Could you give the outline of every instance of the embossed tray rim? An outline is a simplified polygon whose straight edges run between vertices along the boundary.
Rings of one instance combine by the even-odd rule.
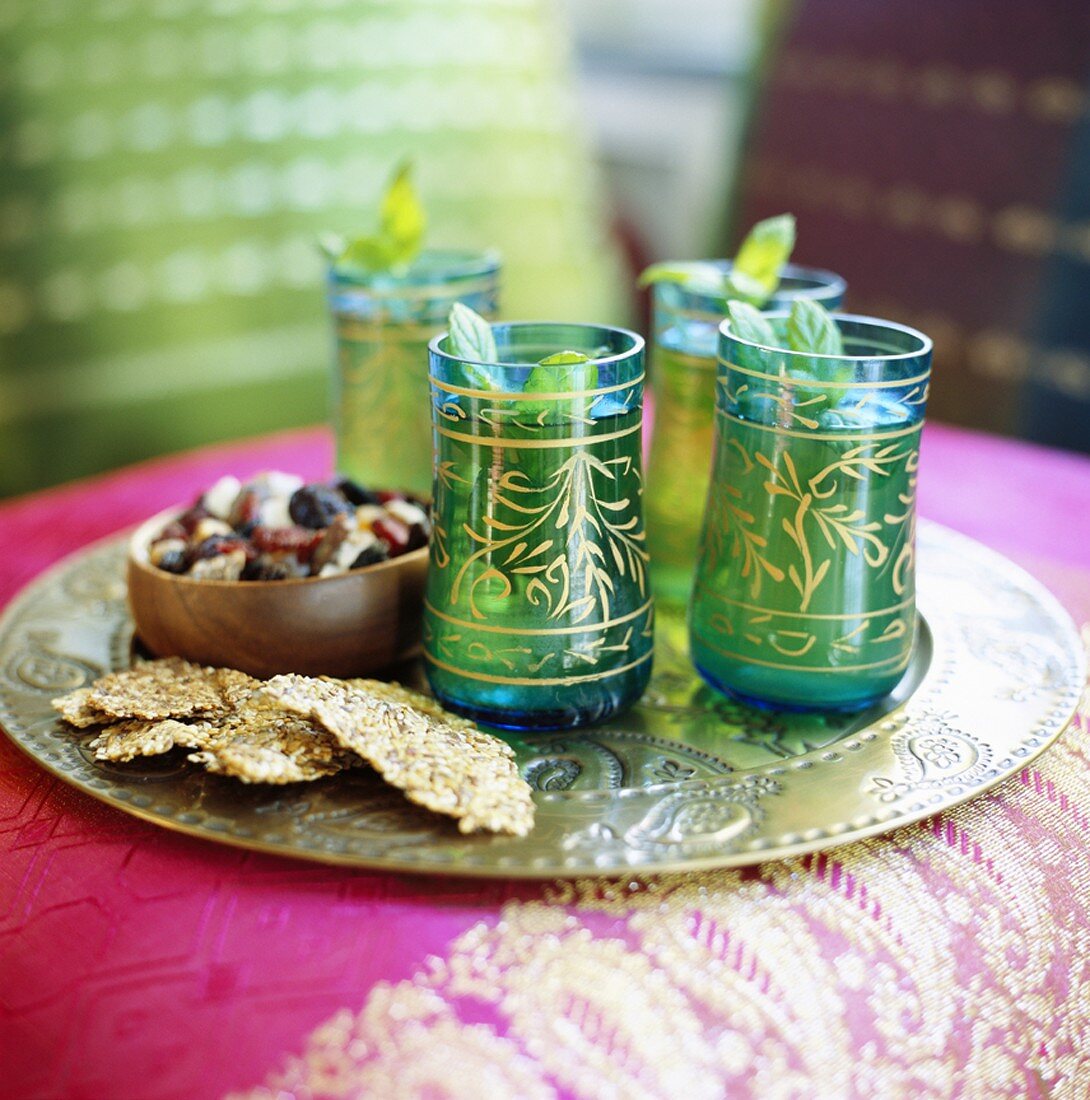
[[[982,794],[1010,778],[1048,748],[1074,718],[1086,683],[1086,657],[1077,629],[1057,599],[1037,580],[997,552],[961,534],[935,524],[921,522],[921,530],[933,538],[962,548],[970,558],[1017,583],[1060,632],[1068,664],[1063,691],[1047,717],[1040,720],[1032,745],[980,783],[953,796],[937,798],[906,810],[887,809],[873,813],[870,823],[833,822],[774,844],[755,841],[746,848],[659,860],[649,864],[625,859],[596,859],[574,866],[558,865],[553,859],[502,857],[491,864],[460,858],[455,850],[477,843],[478,838],[451,837],[451,853],[433,854],[430,863],[397,857],[370,856],[267,841],[172,819],[104,790],[95,789],[37,752],[19,736],[57,723],[46,715],[15,733],[4,723],[0,728],[18,748],[51,774],[105,804],[169,830],[252,851],[341,866],[461,877],[544,879],[659,873],[740,866],[823,850],[881,834],[928,817]],[[609,804],[683,792],[712,792],[736,789],[749,779],[809,770],[822,758],[837,754],[840,740],[831,748],[827,746],[778,763],[706,778],[669,781],[649,786],[534,793],[540,807],[575,802]],[[23,608],[95,553],[126,543],[134,527],[94,542],[66,556],[32,579],[11,601],[0,616],[0,645],[4,645]],[[523,843],[505,838],[480,838],[481,842],[503,847]],[[911,701],[912,696],[875,724],[882,725]],[[929,670],[916,690],[931,677]]]

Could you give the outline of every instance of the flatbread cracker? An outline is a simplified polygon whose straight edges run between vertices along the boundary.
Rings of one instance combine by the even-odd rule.
[[[58,698],[51,700],[51,706],[58,711],[66,722],[78,728],[85,728],[110,721],[110,717],[91,705],[89,702],[93,687],[78,689]]]
[[[460,831],[467,833],[482,830],[525,836],[533,827],[534,809],[530,787],[519,775],[511,748],[502,740],[465,725],[456,726],[357,685],[290,674],[273,678],[263,686],[262,693],[289,711],[318,720],[344,748],[353,751],[373,766],[388,782],[404,791],[408,798],[429,809],[457,818]]]
[[[153,660],[100,678],[92,687],[86,701],[87,705],[116,718],[140,718],[148,720],[174,719],[227,713],[231,708],[221,689],[217,670],[192,664],[178,657]]]
[[[175,720],[150,721],[137,719],[129,719],[103,728],[89,746],[94,751],[96,759],[113,762],[129,762],[137,757],[158,755],[168,752],[177,745],[189,745],[193,728]]]
[[[325,728],[304,717],[288,712],[259,693],[252,694],[236,713],[215,721],[198,723],[191,727],[193,739],[192,746],[202,750],[188,756],[191,761],[202,764],[211,772],[233,776],[245,782],[278,784],[313,780],[336,773],[351,765],[354,760]]]
[[[369,692],[384,700],[408,706],[434,718],[442,720],[454,727],[476,730],[476,724],[470,720],[446,710],[435,698],[405,687],[398,683],[366,679],[350,679],[343,682],[348,686]]]

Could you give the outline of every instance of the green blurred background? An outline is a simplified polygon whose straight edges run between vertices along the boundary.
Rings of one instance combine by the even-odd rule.
[[[431,218],[430,245],[499,248],[505,259],[501,309],[506,318],[564,318],[644,325],[646,304],[633,293],[633,276],[649,260],[729,254],[742,222],[787,208],[799,215],[799,261],[840,271],[849,281],[848,305],[922,326],[936,338],[934,417],[1090,451],[1090,98],[1090,10],[1083,0],[997,0],[987,7],[974,0],[560,0],[0,0],[0,497],[182,448],[326,419],[330,345],[316,235],[369,230],[390,167],[411,156]]]

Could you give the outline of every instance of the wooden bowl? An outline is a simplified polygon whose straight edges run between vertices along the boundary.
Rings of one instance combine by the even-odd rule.
[[[234,668],[262,678],[285,672],[346,677],[371,674],[410,656],[420,643],[428,551],[426,547],[340,576],[241,582],[200,580],[172,574],[149,564],[148,548],[155,535],[184,509],[174,508],[146,520],[132,536],[127,570],[129,602],[139,639],[157,656],[180,656],[201,664]]]

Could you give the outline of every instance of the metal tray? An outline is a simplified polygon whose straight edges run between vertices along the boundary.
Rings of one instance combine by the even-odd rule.
[[[641,703],[611,723],[576,731],[509,737],[538,804],[537,826],[527,839],[461,836],[450,823],[415,807],[364,769],[354,769],[316,783],[250,788],[187,763],[183,750],[118,766],[96,762],[85,746],[92,736],[62,727],[49,706],[50,699],[130,662],[133,640],[123,580],[126,539],[119,536],[76,553],[31,584],[0,619],[0,724],[17,745],[62,780],[125,812],[211,841],[316,861],[404,871],[519,878],[596,875],[734,866],[826,848],[889,830],[967,800],[1015,773],[1059,735],[1075,711],[1085,679],[1083,650],[1073,623],[1052,596],[1022,570],[976,542],[934,525],[921,525],[919,540],[919,639],[909,671],[883,705],[852,716],[802,715],[750,708],[715,694],[698,679],[685,655],[685,625],[680,615],[659,614],[653,682]],[[399,678],[420,687],[420,668],[408,667]]]

